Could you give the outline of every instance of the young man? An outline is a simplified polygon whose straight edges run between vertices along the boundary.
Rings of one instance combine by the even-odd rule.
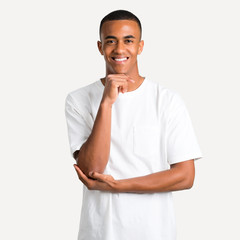
[[[128,11],[119,10],[111,13],[104,17],[100,25],[100,41],[98,41],[98,49],[104,57],[106,65],[106,76],[99,80],[89,85],[69,93],[66,99],[66,115],[71,152],[78,163],[74,166],[83,185],[83,199],[79,235],[78,240],[171,240],[176,239],[174,214],[172,196],[171,192],[191,188],[194,181],[194,160],[202,157],[195,135],[188,112],[180,96],[174,92],[163,87],[158,83],[139,75],[137,57],[143,50],[144,43],[141,39],[141,24],[138,18]]]

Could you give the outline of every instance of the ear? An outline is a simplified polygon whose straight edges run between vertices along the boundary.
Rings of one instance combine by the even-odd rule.
[[[143,50],[144,45],[144,41],[142,39],[139,43],[138,54],[139,56]]]
[[[103,54],[102,47],[102,43],[99,41],[97,41],[97,43],[98,49],[101,54],[102,56]]]

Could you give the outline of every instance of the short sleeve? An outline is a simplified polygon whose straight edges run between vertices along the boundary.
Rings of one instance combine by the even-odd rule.
[[[66,97],[65,106],[65,113],[67,125],[68,132],[68,136],[70,147],[70,151],[72,155],[75,151],[80,149],[83,144],[88,138],[91,132],[91,129],[89,121],[89,114],[87,110],[77,108],[71,95],[70,94]]]
[[[190,117],[187,109],[183,101],[179,95],[175,95],[171,102],[167,127],[167,160],[170,165],[175,163],[184,161],[192,159],[196,160],[202,158],[202,154],[196,137]]]

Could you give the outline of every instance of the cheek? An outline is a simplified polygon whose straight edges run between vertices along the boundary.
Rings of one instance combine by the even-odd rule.
[[[138,53],[138,49],[134,49],[131,51],[132,57],[137,57]]]
[[[109,57],[108,56],[104,54],[104,59],[107,64],[109,61]]]
[[[103,50],[103,51],[105,59],[109,58],[109,55],[111,55],[112,50],[108,48],[106,49]]]
[[[128,50],[132,52],[130,53],[133,55],[138,55],[139,49],[139,47],[137,46],[133,46]]]

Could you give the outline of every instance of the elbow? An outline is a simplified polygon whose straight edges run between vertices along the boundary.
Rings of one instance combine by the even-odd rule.
[[[186,191],[187,190],[192,188],[193,186],[193,182],[188,182],[185,186]]]
[[[188,161],[184,164],[188,164],[189,165],[185,165],[185,167],[183,171],[182,172],[184,177],[184,181],[185,189],[191,189],[193,187],[194,183],[195,175],[195,171],[194,162],[192,161]]]
[[[90,166],[86,168],[86,172],[89,177],[89,173],[92,172],[97,172],[101,174],[103,174],[105,169],[105,168],[102,167],[98,165],[93,165],[95,166]]]
[[[87,161],[85,161],[84,164],[84,168],[87,176],[89,177],[89,173],[92,172],[97,172],[103,174],[105,169],[105,165],[103,165],[103,163],[102,159],[98,158],[95,158],[91,157],[87,159],[89,160]]]
[[[171,167],[177,176],[179,183],[179,190],[190,189],[192,188],[194,183],[195,173],[194,161],[193,160],[189,161],[191,160],[187,161],[186,161],[175,164],[174,163]]]
[[[190,189],[193,187],[194,181],[194,176],[189,176],[185,178],[184,185],[184,189],[187,189],[185,190]]]
[[[105,157],[105,155],[99,154],[99,152],[93,150],[92,147],[88,148],[87,141],[82,145],[82,146],[78,152],[78,153],[76,157],[77,164],[84,174],[89,177],[89,173],[92,172],[104,173],[105,168],[108,161],[108,158]]]
[[[88,177],[90,177],[89,174],[91,172],[97,172],[102,174],[104,172],[105,168],[105,166],[101,166],[99,163],[100,161],[96,159],[89,158],[87,159],[89,160],[85,161],[80,157],[78,157],[77,162],[77,164],[84,174]]]
[[[77,164],[82,171],[86,176],[90,177],[89,174],[91,172],[97,172],[102,174],[104,171],[106,166],[105,166],[107,162],[106,160],[101,158],[99,155],[95,154],[92,152],[87,151],[83,148],[81,148],[76,157]]]
[[[179,178],[182,180],[180,180],[181,184],[181,189],[184,190],[191,189],[193,187],[194,181],[195,176],[194,171],[181,171],[181,174],[179,174]]]
[[[84,174],[89,178],[92,178],[92,176],[90,176],[90,173],[95,172],[102,174],[104,173],[104,169],[101,168],[97,166],[95,166],[91,168],[92,167],[90,167],[86,169]]]

